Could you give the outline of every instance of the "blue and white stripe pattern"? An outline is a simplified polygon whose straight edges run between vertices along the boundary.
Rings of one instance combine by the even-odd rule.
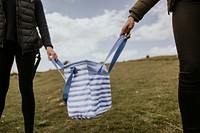
[[[94,117],[105,112],[111,108],[111,96],[110,81],[110,77],[105,66],[103,67],[102,66],[103,65],[95,62],[85,60],[85,61],[78,62],[67,67],[70,68],[76,68],[76,72],[74,73],[73,74],[70,87],[69,89],[68,98],[69,99],[63,100],[67,102],[67,106],[68,112],[69,117],[79,119],[86,119]],[[65,77],[69,77],[73,73],[71,73],[70,69],[65,68]],[[98,72],[100,68],[101,67],[102,67],[102,68],[101,72]],[[70,80],[69,78],[67,79]]]

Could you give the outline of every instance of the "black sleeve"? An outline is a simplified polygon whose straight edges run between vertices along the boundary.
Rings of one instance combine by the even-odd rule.
[[[42,39],[43,44],[45,47],[50,46],[53,48],[51,41],[50,34],[49,32],[47,23],[46,18],[44,12],[43,5],[41,1],[42,0],[35,0],[35,12],[36,22],[39,29],[40,34]]]

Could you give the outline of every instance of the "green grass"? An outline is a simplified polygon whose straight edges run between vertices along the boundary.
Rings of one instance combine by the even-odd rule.
[[[98,118],[87,120],[73,120],[67,117],[66,107],[60,103],[62,103],[61,98],[64,81],[59,73],[55,70],[51,70],[47,72],[37,73],[34,82],[34,89],[36,102],[35,133],[182,133],[180,115],[178,106],[177,95],[178,64],[176,56],[164,56],[138,60],[117,63],[111,73],[112,101],[113,104],[111,110],[110,110]],[[23,119],[21,111],[21,98],[18,87],[18,77],[15,75],[11,77],[11,83],[6,102],[6,106],[0,124],[0,133],[23,133]]]

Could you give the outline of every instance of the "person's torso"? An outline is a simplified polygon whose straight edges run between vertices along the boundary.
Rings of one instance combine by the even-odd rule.
[[[3,5],[4,7],[4,9],[0,9],[0,15],[4,15],[5,15],[5,19],[4,21],[0,21],[0,35],[2,34],[6,34],[4,35],[4,39],[13,39],[19,42],[22,48],[22,50],[27,51],[31,51],[39,49],[38,42],[39,37],[38,34],[36,27],[35,12],[35,8],[34,1],[32,0],[5,0]],[[2,44],[3,46],[2,36],[0,36],[0,48]],[[3,27],[2,25],[6,22],[5,26]],[[0,0],[1,3],[4,0]],[[4,32],[4,33],[1,32],[5,31]]]

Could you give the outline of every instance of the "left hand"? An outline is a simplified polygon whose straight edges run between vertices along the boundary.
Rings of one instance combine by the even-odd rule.
[[[125,35],[128,40],[131,36],[130,31],[133,29],[134,25],[135,22],[133,17],[130,16],[125,24],[122,28],[120,34],[121,35]]]
[[[46,47],[48,59],[50,60],[50,56],[52,56],[56,61],[58,58],[58,57],[56,53],[52,48],[53,47],[47,46],[49,47]]]

